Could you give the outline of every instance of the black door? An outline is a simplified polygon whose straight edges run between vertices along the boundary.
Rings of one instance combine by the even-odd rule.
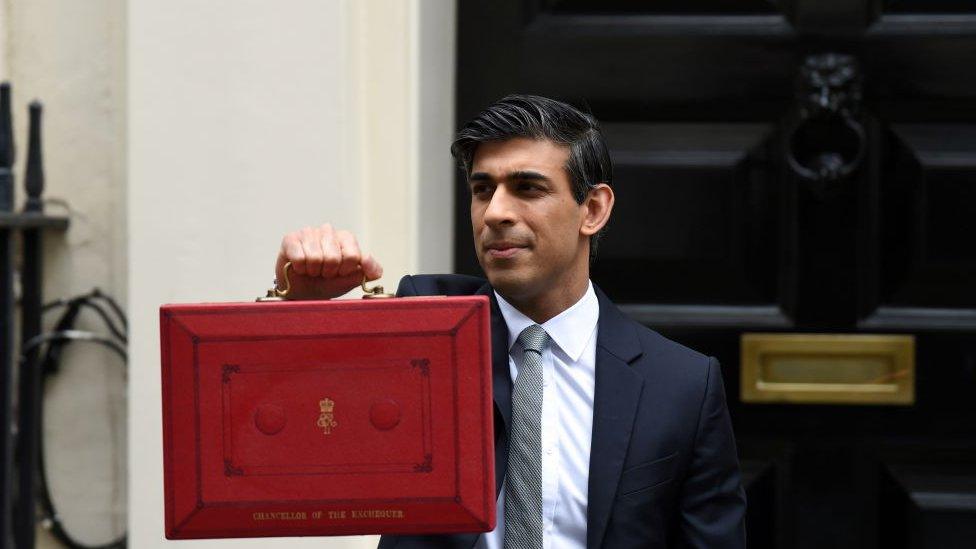
[[[976,547],[976,3],[959,0],[646,0],[463,1],[459,1],[457,113],[462,122],[507,93],[532,93],[564,99],[592,112],[603,124],[614,156],[617,205],[592,274],[593,280],[633,317],[681,342],[721,359],[749,497],[750,547]],[[741,336],[755,332],[914,335],[915,392],[909,404],[764,404],[741,398]],[[457,193],[456,271],[479,274],[471,243],[466,192]]]

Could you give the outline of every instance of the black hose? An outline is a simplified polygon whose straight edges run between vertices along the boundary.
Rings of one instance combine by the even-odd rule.
[[[46,312],[59,307],[67,308],[56,323],[53,331],[40,334],[25,343],[21,352],[21,362],[32,351],[46,345],[38,363],[42,371],[42,383],[59,371],[62,352],[67,345],[75,341],[87,341],[107,347],[121,358],[124,368],[128,362],[126,347],[127,341],[128,323],[124,312],[111,297],[102,293],[97,288],[91,292],[68,300],[58,300],[43,306]],[[124,549],[127,545],[127,533],[123,532],[120,537],[105,544],[87,545],[74,538],[62,523],[52,497],[46,471],[43,436],[39,436],[38,486],[39,500],[44,517],[42,522],[52,535],[70,549]],[[94,310],[111,333],[110,337],[73,329],[82,307]],[[43,430],[43,406],[39,406],[38,428]],[[96,300],[105,302],[111,314],[100,304]]]

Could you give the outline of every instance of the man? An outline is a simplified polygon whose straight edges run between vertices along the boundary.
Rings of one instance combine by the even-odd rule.
[[[625,317],[589,279],[590,259],[614,205],[609,154],[596,120],[566,104],[535,96],[510,96],[489,107],[461,130],[451,150],[467,175],[471,198],[471,220],[477,257],[489,281],[461,275],[415,275],[402,278],[398,295],[487,295],[491,301],[497,485],[497,529],[484,535],[383,537],[379,547],[522,549],[663,547],[737,548],[745,546],[745,501],[718,362],[669,340]],[[279,278],[285,262],[293,262],[292,296],[305,299],[336,297],[357,286],[363,277],[378,279],[383,271],[374,258],[361,253],[354,236],[326,225],[285,235],[277,261]]]

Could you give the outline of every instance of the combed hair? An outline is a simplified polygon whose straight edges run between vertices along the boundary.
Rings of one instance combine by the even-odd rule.
[[[459,131],[451,147],[452,154],[465,174],[470,176],[472,162],[477,148],[481,143],[521,137],[546,140],[569,147],[570,153],[565,168],[570,179],[572,193],[576,201],[581,204],[592,187],[601,183],[612,184],[612,166],[608,149],[598,123],[595,118],[565,103],[544,97],[529,95],[509,95],[488,107],[469,122]],[[591,239],[591,256],[595,255],[597,241],[603,232],[602,230]]]

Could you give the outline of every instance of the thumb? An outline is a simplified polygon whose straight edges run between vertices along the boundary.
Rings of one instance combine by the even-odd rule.
[[[367,280],[372,281],[381,278],[383,271],[382,267],[376,260],[376,259],[369,254],[365,254],[361,260],[362,273],[365,275]]]

